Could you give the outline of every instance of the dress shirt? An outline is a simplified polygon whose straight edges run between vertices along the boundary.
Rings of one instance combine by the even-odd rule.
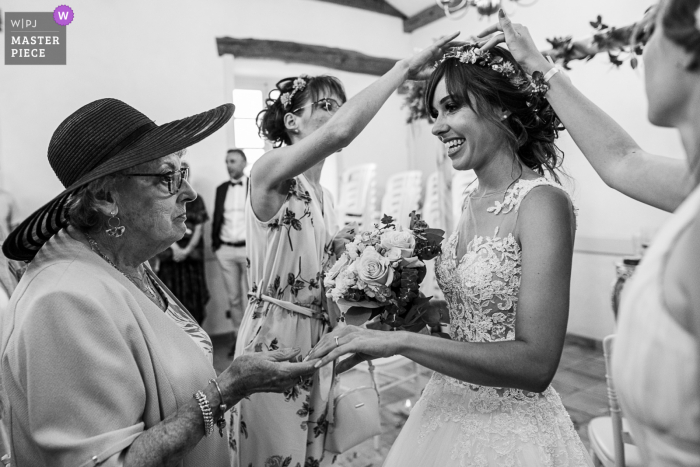
[[[223,242],[235,243],[245,241],[245,211],[246,193],[248,181],[247,176],[243,176],[236,180],[232,179],[227,192],[224,204],[223,223],[221,229],[220,237]]]

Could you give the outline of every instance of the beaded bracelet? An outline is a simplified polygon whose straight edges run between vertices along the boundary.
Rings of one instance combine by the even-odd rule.
[[[220,398],[219,410],[220,410],[219,418],[216,421],[216,425],[218,426],[220,435],[222,438],[224,435],[224,430],[226,426],[225,412],[227,411],[227,406],[224,402],[223,396],[217,381],[214,379],[210,379],[209,382],[214,384],[219,394]]]
[[[214,428],[214,424],[212,412],[208,401],[204,393],[201,390],[196,392],[193,396],[197,401],[202,412],[203,417],[204,421],[204,426],[205,436],[210,436],[213,432]]]

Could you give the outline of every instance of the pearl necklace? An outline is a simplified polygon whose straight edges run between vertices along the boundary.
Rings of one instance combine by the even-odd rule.
[[[139,289],[143,291],[143,289],[136,280],[124,272],[102,252],[97,243],[89,234],[85,233],[85,235],[92,250],[129,280],[131,282]],[[163,307],[162,298],[152,289],[147,280],[143,280],[142,283],[151,299],[161,308]]]

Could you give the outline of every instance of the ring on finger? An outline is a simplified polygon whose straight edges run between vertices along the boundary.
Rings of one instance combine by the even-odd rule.
[[[339,347],[339,337],[337,336],[335,336],[335,341],[336,347]]]

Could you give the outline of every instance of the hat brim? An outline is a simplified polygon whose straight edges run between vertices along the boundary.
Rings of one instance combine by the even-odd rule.
[[[45,242],[67,225],[66,204],[71,195],[81,187],[104,176],[175,153],[199,142],[215,132],[228,122],[233,115],[235,108],[233,104],[225,104],[208,111],[158,126],[147,132],[131,144],[102,164],[96,167],[32,214],[11,232],[3,244],[2,250],[7,258],[19,261],[31,261]]]

